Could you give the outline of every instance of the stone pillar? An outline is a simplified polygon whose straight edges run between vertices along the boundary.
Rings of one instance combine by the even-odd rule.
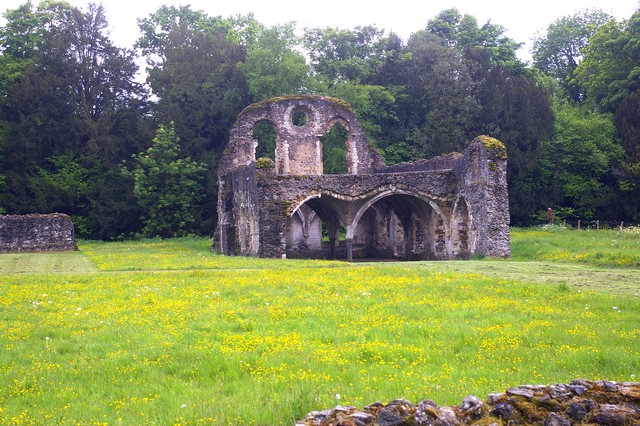
[[[330,257],[333,261],[336,257],[336,243],[338,235],[338,226],[337,222],[335,218],[331,218],[327,224],[328,228],[329,239],[330,245]]]
[[[350,263],[353,259],[353,240],[352,238],[348,238],[346,239],[347,255],[347,259]]]
[[[330,247],[330,259],[333,260],[335,259],[336,255],[336,238],[332,236],[329,237]]]

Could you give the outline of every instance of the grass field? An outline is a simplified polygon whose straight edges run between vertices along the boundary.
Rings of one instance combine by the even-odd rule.
[[[428,397],[443,405],[456,404],[469,393],[481,396],[519,384],[565,382],[575,378],[629,380],[640,378],[640,311],[638,255],[640,236],[631,232],[542,229],[513,230],[513,260],[351,264],[336,262],[228,258],[209,253],[209,241],[200,239],[114,243],[80,242],[80,252],[36,255],[0,254],[0,424],[221,424],[288,425],[313,410],[341,405],[361,405],[403,397],[415,402]]]

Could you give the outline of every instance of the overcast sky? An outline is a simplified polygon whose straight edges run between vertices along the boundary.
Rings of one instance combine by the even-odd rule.
[[[640,5],[640,0],[530,0],[526,1],[488,0],[443,0],[439,1],[421,0],[381,0],[377,1],[343,0],[302,1],[298,0],[194,0],[190,1],[170,0],[103,0],[111,28],[111,38],[119,47],[131,47],[139,35],[136,20],[156,11],[161,5],[191,5],[192,9],[202,10],[211,16],[227,16],[252,12],[260,23],[271,25],[295,21],[299,28],[329,26],[350,29],[356,26],[374,24],[379,28],[393,31],[406,40],[410,34],[425,27],[427,21],[443,10],[454,7],[477,18],[480,25],[488,21],[505,27],[509,36],[519,42],[527,43],[520,53],[521,58],[529,58],[530,40],[539,32],[544,32],[548,25],[558,18],[586,9],[600,9],[619,19],[628,19]],[[2,0],[0,9],[3,13],[22,4],[27,0]],[[69,0],[71,4],[83,8],[91,1],[83,0]],[[32,0],[36,5],[39,0]]]

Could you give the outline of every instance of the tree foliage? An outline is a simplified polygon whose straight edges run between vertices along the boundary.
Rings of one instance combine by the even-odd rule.
[[[629,21],[620,23],[613,20],[602,26],[590,39],[586,51],[584,60],[575,71],[577,81],[584,85],[590,98],[604,111],[614,112],[629,92],[634,92],[640,88],[640,12],[636,12]]]
[[[161,6],[155,12],[138,20],[140,36],[135,46],[146,61],[146,86],[139,82],[136,50],[117,47],[110,41],[104,7],[92,4],[81,10],[64,2],[46,0],[35,6],[31,1],[5,13],[6,23],[0,27],[0,213],[63,212],[73,215],[81,236],[104,239],[123,238],[137,234],[170,236],[188,233],[210,234],[216,219],[217,162],[238,113],[249,103],[277,96],[304,92],[336,96],[350,103],[367,135],[389,164],[463,150],[472,138],[483,133],[500,139],[507,146],[511,220],[514,225],[530,224],[540,210],[550,206],[587,217],[640,219],[640,12],[626,20],[619,23],[600,11],[584,11],[556,20],[534,43],[532,67],[520,61],[516,53],[521,44],[507,36],[503,26],[478,20],[454,8],[441,11],[406,40],[371,25],[352,28],[305,28],[301,34],[293,22],[266,28],[250,14],[227,17],[213,16],[187,6]],[[325,173],[345,173],[344,129],[337,127],[322,138]],[[276,137],[272,124],[260,121],[254,128],[258,156],[273,157]]]
[[[260,32],[254,47],[248,51],[247,55],[242,67],[248,83],[248,89],[253,101],[258,101],[277,96],[302,93],[308,90],[309,68],[304,57],[299,51],[295,50],[298,42],[294,32],[294,23],[271,27]]]
[[[615,198],[615,181],[613,177],[613,169],[623,158],[623,148],[614,142],[614,127],[609,117],[599,113],[586,111],[582,108],[566,104],[558,109],[554,135],[552,139],[544,141],[544,155],[541,162],[545,199],[548,205],[553,205],[566,211],[571,209],[577,218],[589,219],[602,217]]]
[[[575,102],[583,101],[585,96],[584,90],[574,77],[575,70],[581,62],[590,39],[602,25],[610,21],[612,17],[600,10],[586,10],[576,14],[559,18],[548,26],[546,33],[535,38],[532,51],[534,66],[557,80],[566,97]]]
[[[109,200],[97,198],[99,193],[95,188],[101,183],[106,171],[121,160],[123,152],[129,154],[148,142],[148,125],[144,117],[147,106],[144,89],[135,79],[137,72],[135,51],[115,47],[106,35],[108,27],[103,6],[90,5],[85,12],[62,2],[42,2],[36,8],[29,2],[6,14],[7,25],[0,30],[2,72],[0,77],[2,94],[1,101],[4,155],[0,160],[7,180],[4,198],[5,210],[14,213],[62,211],[80,218],[97,217],[91,210],[100,205],[108,211]],[[91,228],[80,227],[80,235],[95,236]],[[128,124],[126,131],[121,126]]]
[[[195,231],[194,225],[199,218],[197,204],[205,195],[202,184],[202,175],[206,168],[204,164],[193,161],[188,157],[182,158],[180,152],[180,145],[172,124],[168,126],[160,126],[157,131],[151,147],[144,152],[133,156],[134,165],[133,174],[134,188],[133,193],[142,210],[142,219],[144,226],[142,230],[143,235],[149,237],[168,237],[183,236]]]

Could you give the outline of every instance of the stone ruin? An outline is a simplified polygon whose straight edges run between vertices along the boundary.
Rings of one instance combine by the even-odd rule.
[[[507,389],[505,393],[493,393],[488,395],[486,402],[475,396],[466,397],[459,406],[441,407],[431,400],[426,399],[415,405],[405,399],[398,399],[385,404],[378,402],[365,407],[361,410],[351,406],[339,406],[329,410],[311,412],[302,420],[297,422],[296,426],[455,426],[474,425],[478,426],[527,425],[556,426],[587,425],[628,426],[640,426],[640,383],[632,382],[591,381],[579,379],[566,384],[542,385],[525,385],[514,388]]]
[[[465,151],[419,161],[388,166],[367,138],[349,105],[336,98],[308,95],[275,98],[251,105],[241,112],[230,134],[230,141],[219,162],[218,224],[213,248],[227,255],[340,259],[369,258],[419,260],[469,258],[473,256],[509,257],[510,250],[508,196],[506,178],[506,150],[501,141],[482,135],[473,140]],[[345,150],[347,174],[323,174],[322,137],[337,125],[342,126],[347,135]],[[256,157],[258,142],[253,136],[254,127],[261,121],[271,123],[275,133],[275,161]]]
[[[0,253],[26,252],[71,251],[77,249],[73,222],[69,216],[64,214],[55,213],[51,214],[10,215],[0,215]]]

